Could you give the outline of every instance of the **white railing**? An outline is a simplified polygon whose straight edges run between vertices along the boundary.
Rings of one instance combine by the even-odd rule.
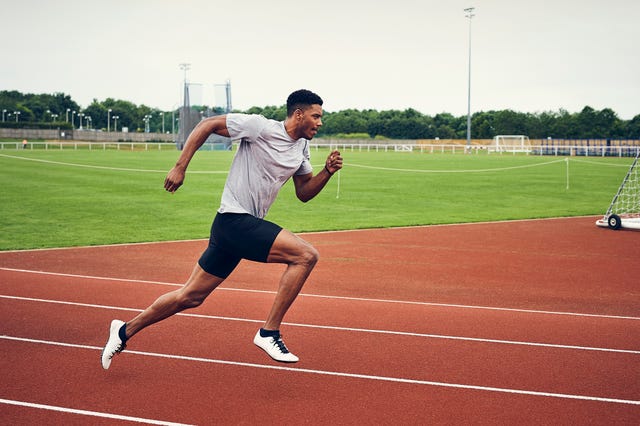
[[[175,143],[128,142],[84,142],[62,141],[30,142],[25,143],[21,142],[0,142],[0,150],[10,149],[11,150],[103,150],[142,150],[146,151],[153,150],[165,150],[176,149]]]
[[[616,145],[612,146],[602,145],[585,146],[573,145],[533,145],[524,150],[519,146],[510,147],[506,146],[502,147],[502,151],[496,152],[494,147],[487,145],[441,144],[409,143],[356,143],[331,141],[330,143],[321,142],[317,143],[311,143],[311,149],[315,150],[324,149],[336,149],[353,152],[395,152],[400,153],[440,154],[505,155],[545,155],[556,156],[619,157],[636,156],[640,150],[640,145]],[[17,141],[5,142],[0,142],[0,150],[126,150],[133,151],[176,150],[176,143],[144,142],[85,142],[63,141],[29,142],[25,143]]]
[[[368,144],[343,142],[337,143],[328,143],[311,144],[312,149],[336,149],[345,151],[372,152],[413,152],[434,154],[439,153],[486,155],[540,155],[563,156],[587,156],[596,157],[615,156],[619,157],[636,156],[640,150],[640,145],[632,145],[610,146],[605,145],[591,146],[561,145],[534,145],[524,148],[520,146],[503,146],[500,151],[489,145],[473,145],[469,146],[452,144]]]

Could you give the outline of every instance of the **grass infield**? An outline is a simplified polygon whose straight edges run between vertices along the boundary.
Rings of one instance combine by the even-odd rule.
[[[413,152],[363,152],[347,150],[342,152],[345,162],[344,169],[334,177],[316,198],[305,204],[296,200],[291,180],[285,185],[267,218],[295,232],[453,223],[604,214],[631,163],[631,158],[544,157],[504,154],[437,154]],[[203,151],[196,154],[189,168],[185,184],[174,195],[163,191],[164,177],[179,155],[177,151],[60,150],[56,151],[2,150],[0,154],[0,175],[3,184],[0,206],[1,223],[0,250],[37,248],[206,238],[219,201],[233,152]],[[312,163],[317,171],[321,168],[328,151],[312,149]]]

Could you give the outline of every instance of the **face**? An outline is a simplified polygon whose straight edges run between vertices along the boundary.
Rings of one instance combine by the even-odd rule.
[[[299,109],[295,111],[294,117],[297,121],[297,132],[300,137],[307,139],[311,139],[315,136],[322,125],[322,121],[321,119],[323,114],[322,107],[315,103],[304,110]]]

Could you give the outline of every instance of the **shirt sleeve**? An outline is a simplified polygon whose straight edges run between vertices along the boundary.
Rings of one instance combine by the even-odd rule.
[[[227,115],[226,120],[227,129],[231,139],[242,139],[250,142],[254,142],[267,122],[266,118],[259,115],[248,114],[231,113]]]
[[[305,145],[303,152],[303,161],[300,167],[296,172],[295,175],[304,175],[313,172],[313,168],[310,162],[310,157],[309,142],[307,141],[306,140]]]

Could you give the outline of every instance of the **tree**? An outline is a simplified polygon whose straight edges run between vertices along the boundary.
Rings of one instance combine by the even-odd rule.
[[[622,124],[616,113],[612,109],[606,108],[595,113],[595,122],[592,124],[591,137],[596,138],[618,138],[622,136]]]
[[[286,105],[283,105],[278,107],[274,106],[268,106],[263,108],[259,107],[252,107],[248,110],[246,112],[250,114],[260,114],[268,118],[276,120],[281,121],[285,120],[287,116]]]
[[[367,117],[358,110],[348,109],[334,113],[325,113],[322,120],[323,124],[322,128],[323,134],[342,134],[367,133],[368,129]]]
[[[525,134],[531,138],[588,139],[640,139],[640,115],[628,121],[620,119],[612,109],[606,108],[599,111],[586,105],[579,113],[570,113],[563,109],[538,113],[522,113],[511,110],[477,112],[472,115],[472,138],[490,139],[499,134]],[[171,111],[163,112],[158,109],[144,105],[136,105],[128,101],[109,98],[101,102],[96,99],[84,110],[65,93],[43,94],[26,94],[16,91],[0,91],[0,109],[5,110],[5,122],[0,125],[7,127],[33,126],[51,127],[56,116],[56,127],[71,126],[72,111],[76,111],[74,123],[78,127],[78,112],[91,117],[92,127],[96,129],[114,128],[116,116],[118,128],[127,127],[132,131],[144,131],[146,116],[149,120],[150,131],[161,131],[163,115],[171,116]],[[372,109],[364,110],[348,109],[336,112],[326,112],[319,132],[320,136],[366,134],[373,138],[379,136],[402,139],[429,139],[437,137],[444,139],[458,138],[463,140],[466,136],[466,116],[454,116],[446,111],[431,117],[411,108],[402,111],[396,110],[379,111]],[[259,114],[280,121],[286,119],[286,105],[277,106],[253,107],[244,112]],[[203,105],[194,107],[207,115],[222,112]],[[14,112],[20,112],[19,123],[15,122]],[[171,129],[171,118],[165,124],[167,129]]]
[[[107,109],[104,105],[100,103],[94,98],[92,104],[87,107],[83,112],[87,116],[91,117],[91,121],[93,129],[107,129]]]
[[[111,98],[107,98],[103,104],[105,108],[113,110],[110,115],[112,122],[110,126],[112,130],[120,130],[124,127],[131,129],[129,130],[135,129],[139,126],[135,123],[139,123],[138,117],[138,113],[136,105],[128,101],[120,100],[115,100]],[[117,117],[117,129],[114,127],[116,122],[113,117]]]
[[[640,115],[636,115],[633,119],[622,125],[621,133],[621,137],[625,139],[640,139]]]
[[[437,137],[441,139],[453,139],[457,138],[456,130],[455,130],[457,126],[456,122],[458,121],[452,114],[448,113],[439,113],[434,116],[433,120],[433,124],[435,128],[435,133],[434,137]]]

